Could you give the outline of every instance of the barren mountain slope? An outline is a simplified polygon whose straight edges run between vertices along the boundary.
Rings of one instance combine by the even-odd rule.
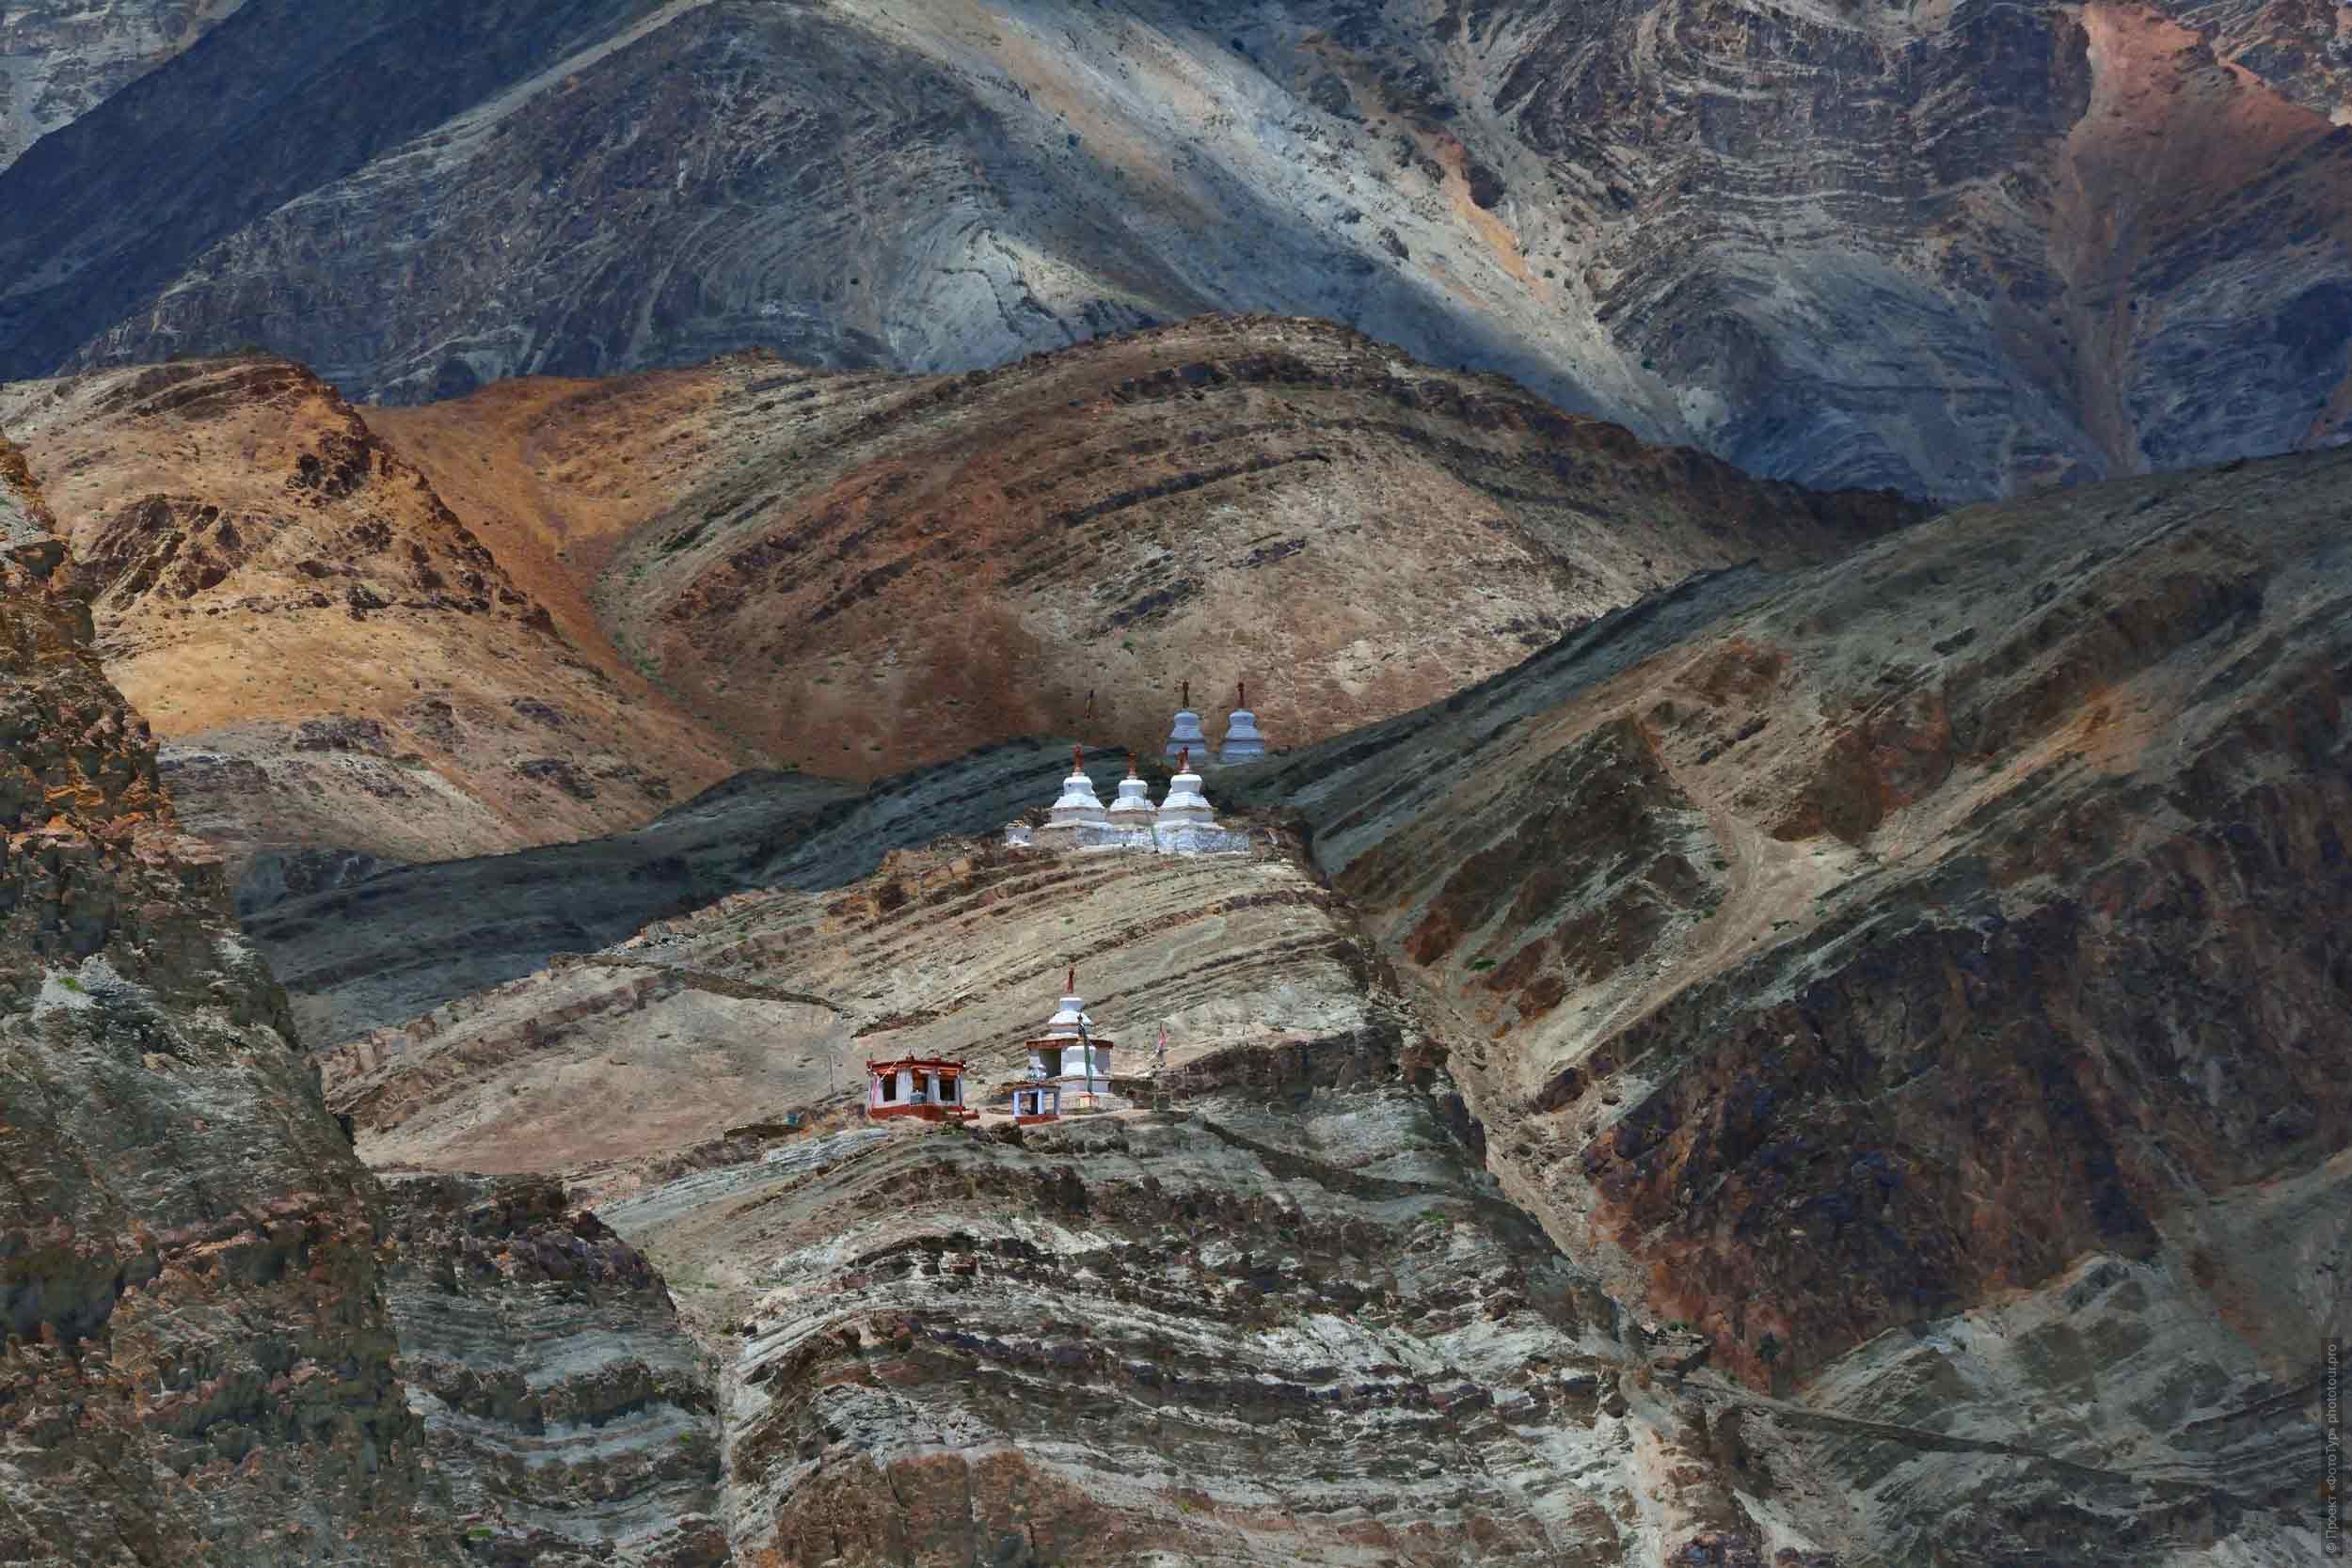
[[[2133,756],[2180,781],[2170,801],[2126,798],[2159,840],[2212,820],[2251,847],[2265,817],[2225,801],[2167,682],[2192,663],[2231,759],[2283,797],[2342,784],[2325,705],[2271,709],[2261,694],[2309,675],[2343,686],[2342,599],[2310,598],[2311,526],[2339,483],[2334,460],[2073,498],[2070,510],[1944,518],[1844,571],[1724,573],[1622,612],[1462,698],[1264,768],[1218,776],[1309,826],[1336,885],[1321,889],[1281,857],[1190,863],[943,843],[832,890],[753,892],[331,1052],[326,1077],[372,1158],[403,1166],[561,1169],[660,1263],[723,1368],[729,1519],[749,1561],[1003,1555],[1008,1561],[1440,1561],[1620,1562],[2285,1564],[2312,1554],[2312,1350],[2342,1301],[2346,1129],[2337,1101],[2294,1091],[2344,1002],[2294,969],[2322,945],[2343,859],[2284,869],[2230,918],[2280,948],[2264,1015],[2233,992],[2185,1001],[2175,970],[2233,983],[2182,936],[2222,901],[2130,887],[2131,825],[2100,812]],[[1123,1072],[1168,1025],[1170,1116],[1072,1121],[1017,1142],[834,1129],[866,1055],[963,1054],[1000,1093],[1069,960]],[[1958,856],[1902,835],[1891,784],[1938,776],[1936,736],[1887,672],[1889,647],[1976,649],[1943,703],[1966,760],[1913,804],[1975,842]],[[2113,1009],[2127,963],[2143,1020],[2182,1034],[2181,1087],[2136,1058],[2154,1046]],[[1823,745],[1820,691],[1892,692],[1858,742]],[[2089,677],[2123,753],[2045,728]],[[2267,520],[2238,532],[2250,579],[2214,569],[2220,505]],[[1643,1023],[1576,1025],[1632,995],[1679,993]],[[1581,1026],[1626,1054],[1561,1069]],[[1753,784],[1756,799],[1697,797],[1714,777]],[[2051,946],[2094,918],[2107,945]],[[1542,1217],[1556,1253],[1493,1196]],[[1995,619],[2014,590],[2047,613]]]
[[[246,928],[283,977],[306,1037],[322,1048],[368,1030],[406,1022],[442,1004],[540,970],[560,955],[591,951],[628,937],[649,922],[683,913],[753,888],[835,889],[870,874],[889,852],[951,835],[995,833],[1016,815],[1051,801],[1068,767],[1068,743],[1023,739],[982,750],[946,765],[879,782],[865,790],[803,774],[746,772],[628,833],[499,856],[401,867],[279,902],[248,917]],[[1097,753],[1088,762],[1100,792],[1108,794],[1126,765],[1118,753]]]
[[[602,374],[762,344],[805,363],[953,372],[1204,309],[1294,311],[1348,322],[1424,358],[1506,372],[1546,397],[1774,475],[1959,497],[2338,440],[2352,411],[2352,131],[2337,126],[2351,54],[2332,10],[2297,1],[1786,8],[1747,0],[1376,0],[752,4],[752,0],[572,0],[548,5],[249,0],[203,41],[103,102],[0,173],[0,209],[30,216],[0,241],[0,375],[264,341],[358,395],[417,401],[516,372]]]
[[[812,771],[872,779],[1010,736],[1059,731],[1155,752],[1184,679],[1205,710],[1244,678],[1279,745],[1317,738],[1417,705],[1513,662],[1563,629],[1699,570],[1757,557],[1776,566],[1827,557],[1919,514],[1887,494],[1817,494],[1750,479],[1700,452],[1643,447],[1620,428],[1562,414],[1503,380],[1435,370],[1327,323],[1216,318],[1087,343],[992,372],[925,380],[810,373],[752,356],[611,384],[498,386],[461,401],[376,416],[472,516],[498,517],[496,537],[537,536],[575,579],[600,570],[594,593],[614,641],[716,726]]]
[[[358,412],[306,371],[280,361],[241,357],[115,372],[0,389],[0,406],[45,483],[97,610],[99,647],[110,673],[167,740],[164,763],[190,827],[228,849],[240,869],[258,855],[257,888],[335,874],[309,851],[326,849],[405,862],[497,850],[631,827],[732,771],[740,754],[677,713],[614,657],[583,615],[554,619],[415,469],[387,449]]]
[[[82,116],[118,89],[199,40],[208,29],[237,9],[244,0],[13,0],[0,14],[0,168],[5,168],[40,136]]]
[[[1774,588],[1734,575],[1615,617],[1462,698],[1227,784],[1299,815],[1325,870],[1464,1045],[1452,1057],[1501,1176],[1570,1253],[1713,1339],[1717,1366],[1816,1404],[2031,1448],[2112,1475],[2069,1497],[2010,1462],[1909,1464],[1857,1479],[1856,1515],[1882,1550],[1983,1560],[2057,1549],[2125,1514],[2146,1560],[2260,1515],[2285,1524],[2308,1504],[2318,1344],[2346,1324],[2352,1115],[2340,1067],[2352,1010],[2331,912],[2352,899],[2344,700],[2352,682],[2352,606],[2341,515],[2352,453],[2091,488],[2033,503],[1953,514]],[[1923,1485],[1966,1510],[1963,1526],[1908,1520]]]

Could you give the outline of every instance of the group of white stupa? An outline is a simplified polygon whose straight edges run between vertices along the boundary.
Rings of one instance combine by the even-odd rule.
[[[1165,797],[1155,804],[1149,797],[1149,783],[1137,774],[1132,762],[1114,800],[1105,805],[1084,768],[1082,750],[1073,747],[1072,770],[1043,826],[1031,829],[1017,824],[1009,830],[1009,841],[1040,847],[1134,849],[1180,854],[1247,852],[1248,832],[1220,824],[1205,795],[1196,760],[1205,763],[1211,752],[1199,715],[1190,708],[1187,682],[1181,709],[1175,714],[1164,754],[1176,769]],[[1247,707],[1246,683],[1229,717],[1216,765],[1231,766],[1262,758],[1266,751],[1253,713]]]

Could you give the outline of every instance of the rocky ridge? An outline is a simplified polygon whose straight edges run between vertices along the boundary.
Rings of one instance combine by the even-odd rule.
[[[987,0],[911,9],[861,0],[787,8],[718,0],[344,6],[333,23],[294,0],[248,0],[204,40],[95,104],[0,173],[0,207],[36,216],[0,243],[0,376],[266,342],[363,397],[422,402],[516,373],[607,374],[762,345],[811,365],[957,372],[1202,310],[1272,310],[1342,320],[1425,360],[1504,372],[1551,401],[1774,476],[1961,499],[2341,440],[2352,326],[2352,133],[2341,125],[2348,50],[2335,15],[2308,4],[1961,4],[1894,10],[1701,0],[1566,7],[1550,0],[1058,5]]]
[[[102,674],[85,586],[22,454],[0,440],[0,1125],[9,1179],[1,1205],[0,1558],[39,1564],[345,1564],[452,1568],[486,1551],[526,1551],[537,1561],[707,1568],[729,1560],[707,1513],[718,1450],[708,1369],[677,1328],[661,1281],[637,1252],[569,1211],[559,1184],[408,1183],[390,1204],[330,1115],[268,964],[236,932],[222,856],[179,829],[146,723]]]

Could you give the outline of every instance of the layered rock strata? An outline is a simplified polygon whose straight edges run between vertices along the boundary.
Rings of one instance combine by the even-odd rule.
[[[661,1275],[549,1180],[446,1176],[405,1178],[388,1184],[385,1233],[393,1253],[383,1282],[387,1310],[399,1339],[405,1397],[421,1418],[437,1468],[448,1484],[449,1521],[473,1558],[565,1567],[595,1563],[634,1568],[715,1568],[732,1561],[719,1502],[719,1436],[713,1368],[680,1326]]]
[[[715,723],[809,769],[873,777],[1010,734],[1071,734],[1155,754],[1168,732],[1167,695],[1187,679],[1227,687],[1245,677],[1294,741],[1320,739],[1427,703],[1516,661],[1566,629],[1705,568],[1819,561],[1925,514],[1885,493],[1816,493],[1756,480],[1697,451],[1645,447],[1622,427],[1567,415],[1506,381],[1429,366],[1326,322],[1211,319],[1082,344],[987,373],[884,384],[730,362],[707,425],[709,455],[680,499],[637,525],[597,578],[597,602],[617,644],[641,654]],[[626,382],[601,391],[593,408],[640,394]],[[560,404],[543,418],[552,434],[570,417]]]
[[[2334,454],[2082,491],[2006,511],[1966,511],[1787,582],[1721,578],[1603,624],[1452,703],[1278,769],[1252,786],[1297,803],[1324,868],[1467,1042],[1453,1059],[1505,1183],[1578,1257],[1713,1342],[1715,1366],[1827,1416],[1867,1420],[1879,1401],[1991,1458],[1954,1465],[1921,1454],[1861,1493],[1862,1541],[1924,1553],[1932,1532],[1903,1518],[1924,1485],[1972,1521],[1937,1546],[1988,1561],[2083,1539],[2093,1513],[2126,1527],[2150,1560],[2205,1549],[2237,1561],[2305,1544],[2316,1345],[2344,1319],[2343,1194],[2352,1108],[2328,1063],[2352,1022],[2323,916],[2346,895],[2344,708],[2352,648],[2335,517],[2348,460]],[[2030,1463],[2038,1455],[2103,1473],[2094,1503]],[[2060,1386],[2097,1414],[2051,1418]]]

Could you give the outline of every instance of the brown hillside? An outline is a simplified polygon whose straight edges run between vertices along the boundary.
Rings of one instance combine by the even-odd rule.
[[[786,763],[867,779],[1013,735],[1060,731],[1155,749],[1184,679],[1208,710],[1245,677],[1277,745],[1314,740],[1421,705],[1516,662],[1573,626],[1697,571],[1759,557],[1782,566],[1831,555],[1915,515],[1899,499],[1759,483],[1699,452],[1645,447],[1617,426],[1562,414],[1502,379],[1436,370],[1339,326],[1295,319],[1216,318],[1088,344],[964,377],[898,378],[806,372],[756,356],[613,383],[503,385],[457,403],[373,415],[513,560],[541,549],[578,581],[595,573],[602,623],[624,651],[714,723]]]
[[[603,649],[577,616],[560,625],[535,593],[545,575],[515,577],[416,469],[385,447],[358,412],[307,371],[279,360],[246,358],[186,363],[8,388],[0,402],[45,489],[94,606],[100,652],[111,675],[167,743],[165,764],[190,826],[245,857],[262,851],[334,845],[400,861],[497,851],[630,827],[734,769],[735,752],[671,710]]]

